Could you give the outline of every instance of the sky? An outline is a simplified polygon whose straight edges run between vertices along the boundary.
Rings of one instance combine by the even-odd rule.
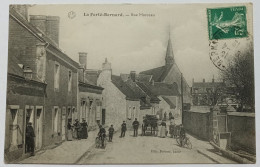
[[[190,86],[193,78],[197,81],[202,81],[203,78],[210,82],[213,76],[218,79],[219,70],[214,66],[209,57],[209,45],[206,8],[212,8],[219,7],[224,5],[202,4],[176,5],[137,5],[124,4],[120,5],[35,5],[29,8],[29,14],[36,15],[51,15],[60,17],[60,38],[59,47],[69,56],[74,60],[78,62],[78,52],[88,52],[87,63],[87,69],[100,69],[106,57],[110,63],[111,61],[113,74],[118,75],[121,73],[128,73],[131,71],[139,72],[164,65],[168,39],[171,38],[174,55],[176,62]],[[84,16],[84,14],[95,13],[122,13],[125,15],[133,13],[136,14],[142,13],[155,15],[154,17],[134,16],[125,17],[91,16]],[[76,14],[72,19],[68,17],[68,13],[72,11]],[[231,6],[226,3],[224,6]]]

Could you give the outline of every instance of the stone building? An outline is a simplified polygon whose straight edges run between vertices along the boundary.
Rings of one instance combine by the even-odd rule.
[[[140,108],[140,103],[138,95],[122,80],[120,76],[112,75],[111,63],[109,63],[106,59],[102,66],[102,70],[100,74],[99,75],[97,82],[98,85],[104,88],[103,93],[103,109],[105,110],[106,114],[106,125],[108,126],[112,124],[114,125],[115,129],[121,128],[120,127],[123,121],[127,121],[129,127],[130,125],[129,120],[138,116]]]
[[[44,98],[35,98],[35,103],[23,104],[27,101],[20,100],[14,101],[13,105],[19,105],[21,109],[35,116],[35,117],[29,120],[36,123],[39,116],[42,120],[36,125],[40,128],[38,133],[42,133],[35,138],[40,137],[40,144],[36,147],[39,149],[52,144],[60,142],[66,139],[66,128],[67,120],[73,112],[76,112],[77,102],[77,95],[78,81],[77,77],[78,63],[74,61],[60,50],[59,46],[59,17],[53,16],[30,16],[30,23],[26,5],[11,5],[9,15],[9,44],[8,53],[9,59],[16,59],[20,67],[24,66],[28,73],[31,70],[33,78],[37,79],[38,82],[46,85],[44,92]],[[43,88],[32,87],[31,89],[19,87],[24,92],[29,92],[34,95]],[[12,98],[7,95],[7,102]],[[24,150],[24,145],[20,145],[21,146]],[[5,142],[9,142],[7,138]],[[6,119],[10,119],[7,116]],[[23,126],[27,126],[24,123]],[[23,114],[27,116],[26,113]]]
[[[7,92],[6,111],[5,134],[5,147],[4,151],[5,155],[5,161],[9,162],[26,155],[27,151],[25,146],[26,142],[25,132],[27,123],[32,121],[32,126],[34,127],[36,136],[35,141],[36,150],[40,149],[42,145],[43,129],[43,116],[44,99],[46,98],[45,93],[46,86],[47,84],[38,79],[35,74],[29,67],[25,67],[14,55],[9,55],[8,59]]]
[[[205,79],[202,80],[202,82],[194,82],[194,79],[193,79],[191,91],[192,95],[192,99],[193,105],[198,106],[206,106],[215,105],[217,98],[219,95],[217,94],[222,94],[224,93],[220,93],[224,90],[225,86],[225,84],[222,80],[222,82],[216,82],[214,78],[213,78],[211,82],[205,82]]]
[[[79,113],[74,114],[72,118],[72,122],[73,124],[75,119],[79,119],[81,122],[83,118],[87,121],[88,125],[88,130],[96,129],[98,125],[103,124],[105,124],[105,110],[102,110],[102,94],[103,88],[96,85],[96,81],[88,75],[87,66],[87,53],[81,52],[79,54],[79,61],[80,67],[78,71],[78,81],[79,79],[78,88],[78,109]]]
[[[181,79],[183,82],[183,102],[191,104],[191,99],[190,88],[184,77],[182,77],[182,74],[178,66],[175,61],[172,46],[171,39],[169,38],[166,52],[165,61],[165,65],[160,67],[155,68],[140,72],[141,75],[145,75],[152,76],[151,80],[152,80],[155,82],[159,82],[163,83],[172,84],[176,83],[178,88],[178,91],[181,92]]]

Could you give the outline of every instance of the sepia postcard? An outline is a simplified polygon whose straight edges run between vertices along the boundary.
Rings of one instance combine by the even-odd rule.
[[[255,95],[253,17],[253,3],[188,3],[186,4],[38,4],[13,4],[9,6],[8,59],[5,122],[4,153],[4,164],[63,164],[78,165],[101,164],[175,164],[256,164]]]

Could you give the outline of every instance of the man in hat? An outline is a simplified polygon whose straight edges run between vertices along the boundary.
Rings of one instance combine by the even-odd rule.
[[[35,145],[34,139],[35,135],[34,130],[32,126],[32,124],[33,123],[29,122],[26,128],[26,138],[27,152],[31,152],[31,155],[34,156],[35,154],[34,155]]]
[[[114,131],[113,125],[111,125],[111,126],[108,131],[109,131],[109,141],[112,142],[113,135]]]
[[[77,120],[79,119],[76,119],[74,125],[74,126],[76,133],[76,139],[80,140],[81,138],[81,125],[79,121]]]
[[[134,131],[134,137],[137,137],[138,133],[139,121],[138,123],[137,118],[134,119],[136,120],[132,123]]]
[[[102,142],[102,148],[104,148],[104,142],[106,135],[106,131],[104,127],[103,128],[101,124],[99,127],[100,129],[98,135]]]
[[[127,129],[126,128],[126,124],[124,120],[123,123],[121,125],[121,137],[120,135],[121,139],[123,137],[125,137],[125,133]]]

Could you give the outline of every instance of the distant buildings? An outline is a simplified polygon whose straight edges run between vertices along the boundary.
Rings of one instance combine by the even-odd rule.
[[[191,91],[193,101],[193,105],[215,105],[217,101],[220,94],[223,94],[223,89],[225,88],[225,84],[222,80],[222,82],[216,82],[213,77],[212,82],[205,82],[205,80],[204,78],[202,82],[194,82],[194,79],[193,79]]]

